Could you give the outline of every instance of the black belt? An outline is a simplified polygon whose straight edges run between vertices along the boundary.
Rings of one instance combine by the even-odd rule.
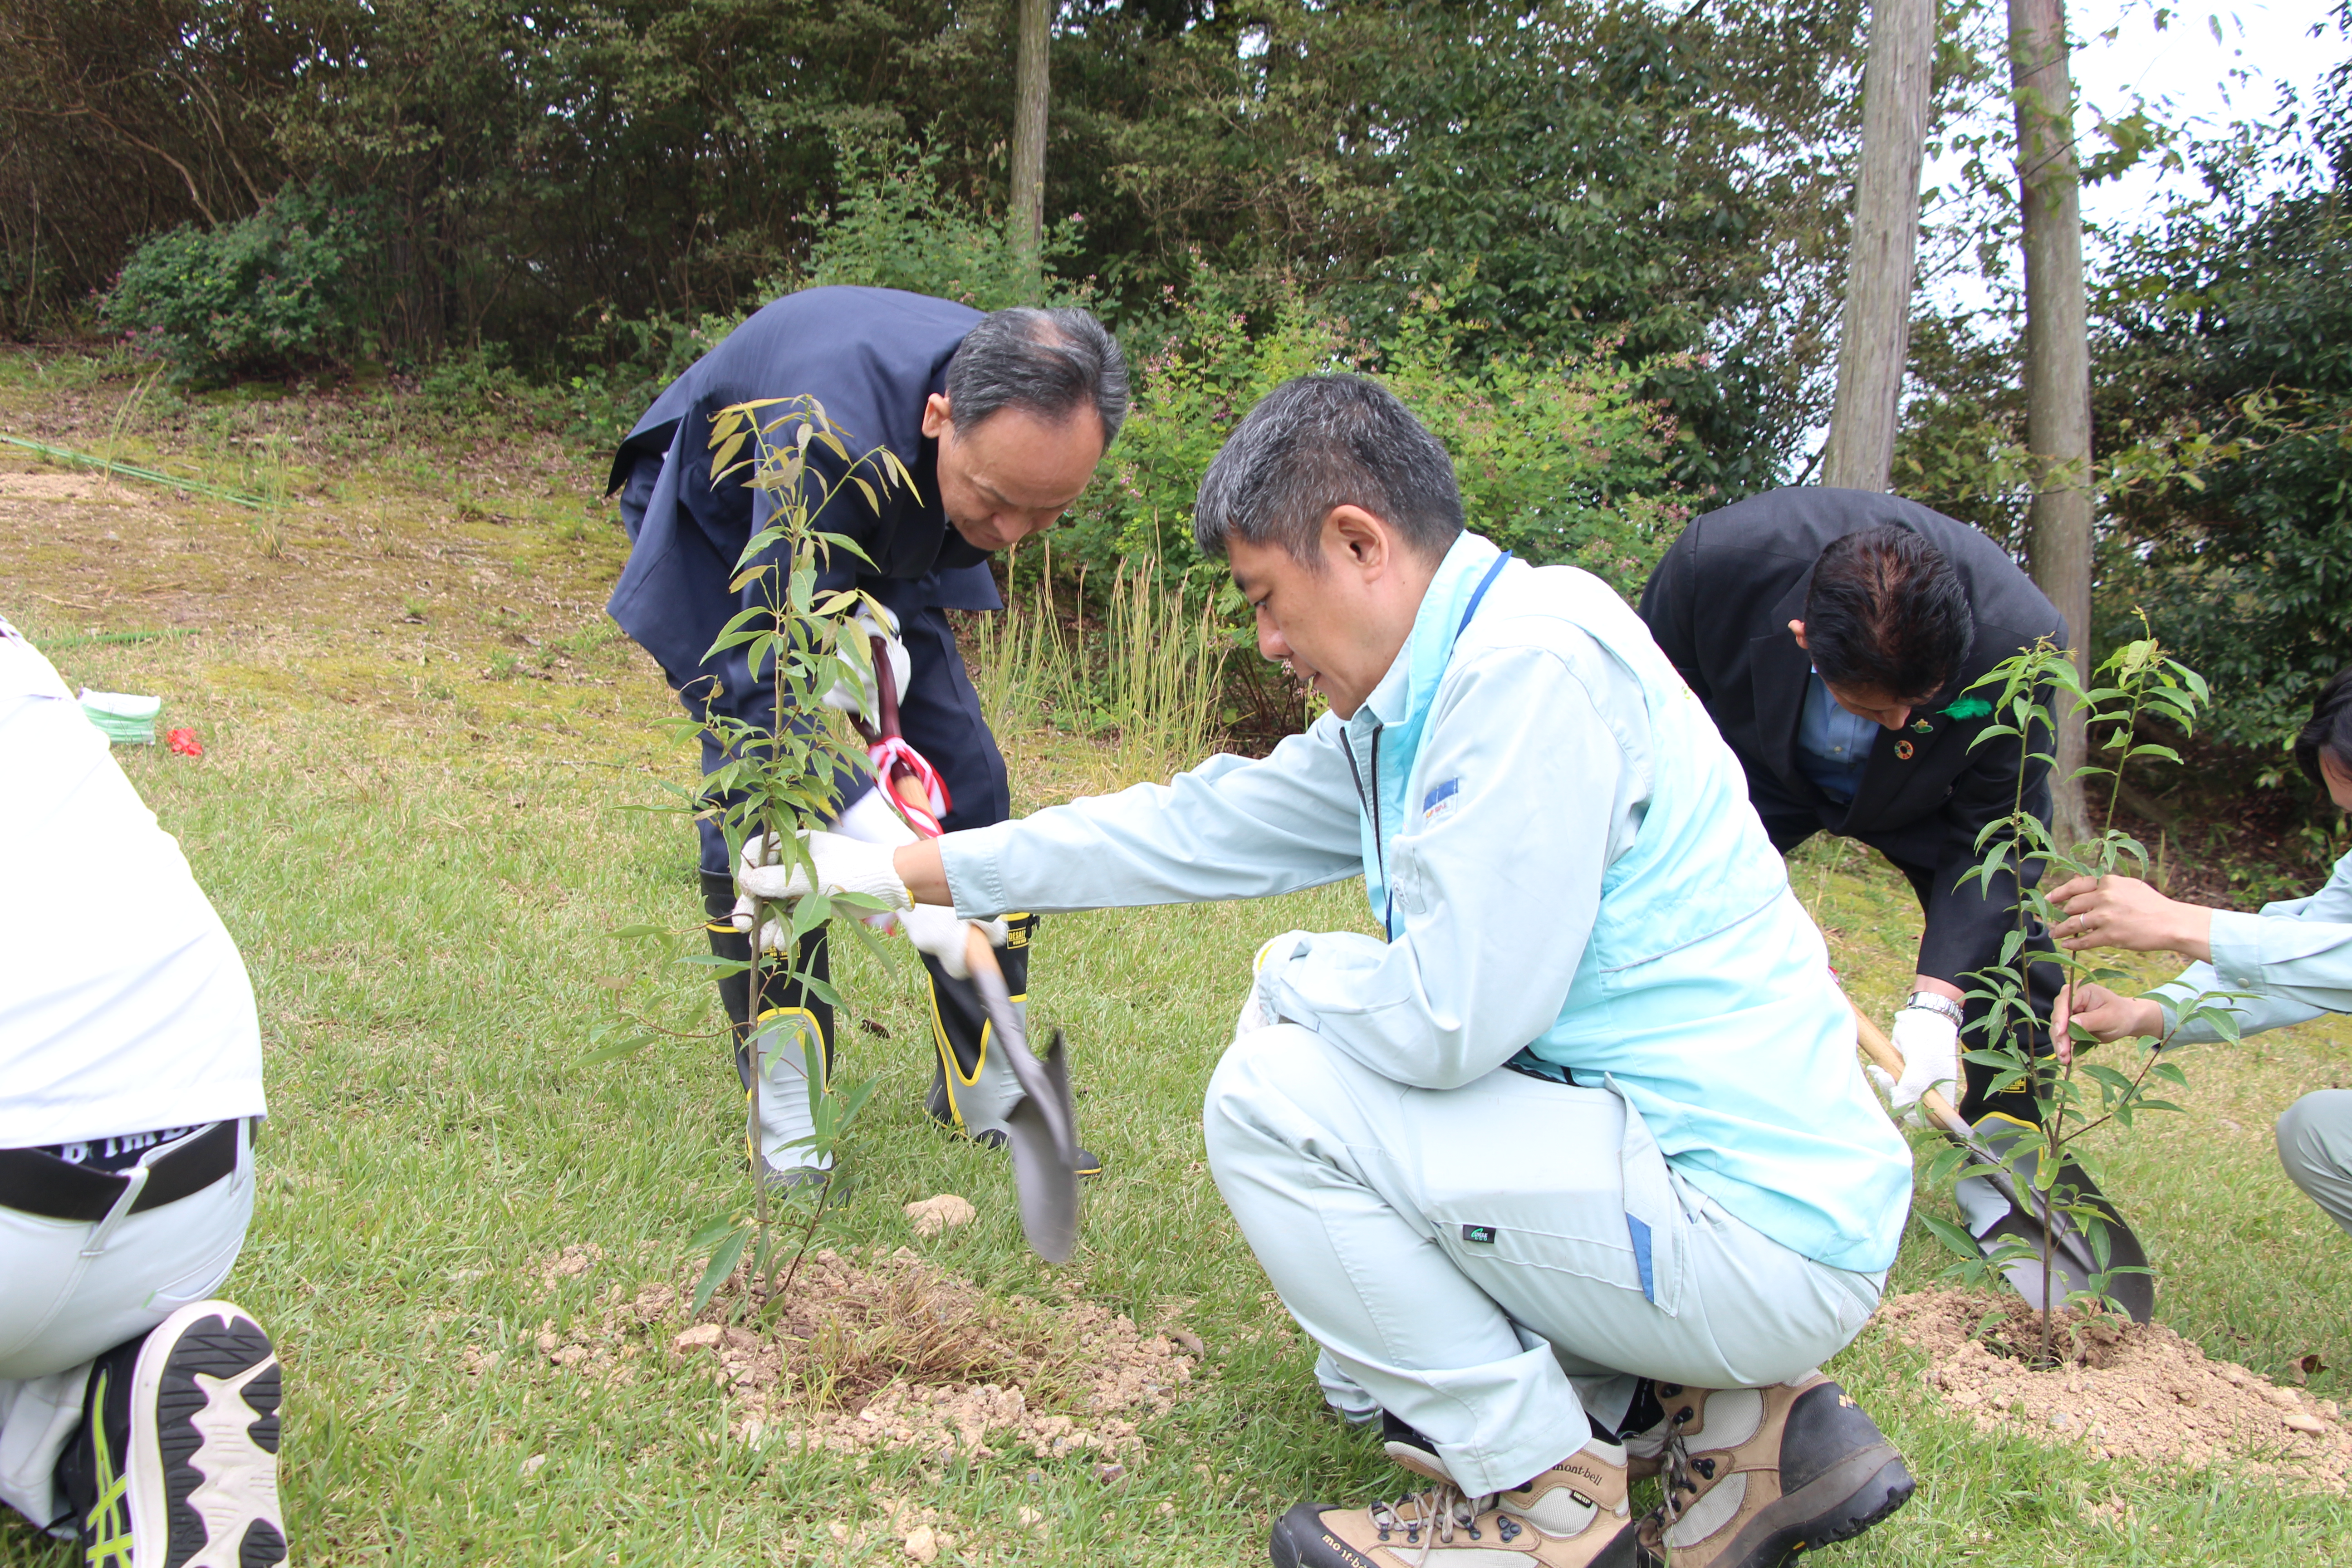
[[[0,1149],[0,1206],[49,1219],[94,1223],[107,1218],[132,1179],[128,1173],[109,1173],[72,1163],[39,1149]],[[149,1163],[147,1182],[128,1212],[132,1215],[148,1212],[193,1194],[234,1173],[237,1162],[240,1119],[226,1119]]]

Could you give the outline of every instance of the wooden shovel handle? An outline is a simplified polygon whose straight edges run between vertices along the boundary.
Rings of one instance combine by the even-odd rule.
[[[1849,997],[1849,1006],[1853,1011],[1862,1050],[1874,1063],[1893,1077],[1899,1079],[1906,1068],[1904,1058],[1886,1036]],[[1928,1113],[1948,1130],[1968,1131],[1967,1124],[1942,1091],[1930,1089],[1921,1099]]]

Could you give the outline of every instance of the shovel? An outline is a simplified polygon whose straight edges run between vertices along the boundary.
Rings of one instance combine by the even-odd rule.
[[[1969,1170],[1956,1185],[1955,1196],[1970,1233],[1988,1259],[2013,1242],[2032,1250],[2000,1266],[2004,1279],[2036,1310],[2044,1303],[2045,1268],[2055,1275],[2047,1287],[2053,1304],[2074,1291],[2092,1291],[2099,1268],[2093,1246],[2071,1215],[2054,1209],[2033,1183],[2034,1156],[2027,1153],[2005,1166],[2004,1156],[2030,1131],[2025,1124],[2000,1113],[1989,1113],[1971,1127],[1940,1091],[1930,1089],[1920,1103],[1936,1127],[1968,1152]],[[2105,1220],[2110,1269],[2146,1268],[2145,1247],[2085,1173],[2070,1162],[2060,1170],[2060,1184],[2073,1187]],[[2153,1316],[2153,1276],[2137,1271],[2110,1274],[2105,1291],[2136,1322],[2146,1323]],[[1904,1058],[1873,1020],[1853,1008],[1862,1049],[1880,1068],[1899,1079]],[[2044,1251],[2045,1218],[2051,1246]]]
[[[1020,1016],[1013,1005],[994,948],[978,929],[969,931],[967,965],[988,1016],[996,1041],[1024,1093],[1005,1115],[1024,1236],[1039,1257],[1052,1265],[1066,1262],[1076,1249],[1078,1204],[1077,1146],[1062,1030],[1055,1028],[1043,1059],[1031,1051]],[[877,640],[873,659],[881,720],[878,729],[856,725],[869,742],[899,736],[894,675]],[[922,782],[902,762],[893,765],[888,784],[895,796],[910,807],[909,821],[929,824],[929,803]]]

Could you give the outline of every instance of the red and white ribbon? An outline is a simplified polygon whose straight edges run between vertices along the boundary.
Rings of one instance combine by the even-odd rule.
[[[951,798],[937,769],[900,736],[889,735],[876,741],[869,746],[869,756],[879,778],[888,786],[890,802],[901,811],[917,832],[924,837],[939,837],[943,832],[940,820],[951,807]],[[923,786],[929,808],[928,813],[906,801],[895,787],[897,777],[909,773]]]

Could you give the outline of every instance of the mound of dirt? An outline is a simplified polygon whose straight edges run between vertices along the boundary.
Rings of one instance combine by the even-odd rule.
[[[891,1447],[982,1459],[1021,1449],[1045,1459],[1089,1455],[1106,1473],[1142,1454],[1139,1423],[1172,1409],[1193,1376],[1194,1360],[1169,1333],[1140,1331],[1129,1319],[1094,1303],[995,1300],[903,1247],[889,1255],[814,1252],[803,1264],[785,1298],[769,1313],[767,1284],[739,1268],[697,1319],[687,1314],[699,1269],[688,1264],[675,1280],[610,1286],[562,1331],[549,1319],[537,1338],[541,1353],[568,1373],[617,1382],[633,1381],[638,1358],[659,1352],[704,1368],[730,1393],[730,1433],[743,1441],[773,1440],[848,1453]],[[540,1269],[548,1288],[587,1272],[602,1260],[595,1248],[566,1248]]]
[[[1932,1290],[1897,1296],[1882,1304],[1875,1321],[1933,1359],[1926,1381],[1948,1406],[1969,1415],[1981,1430],[2007,1428],[2045,1442],[2084,1444],[2104,1455],[2171,1467],[2219,1465],[2238,1472],[2339,1494],[2352,1489],[2352,1437],[2335,1402],[2272,1384],[2234,1363],[2215,1361],[2161,1324],[2137,1325],[2111,1318],[2069,1318],[2053,1337],[2064,1360],[2044,1371],[2020,1358],[2039,1349],[2038,1318],[2010,1300],[1979,1292]]]

